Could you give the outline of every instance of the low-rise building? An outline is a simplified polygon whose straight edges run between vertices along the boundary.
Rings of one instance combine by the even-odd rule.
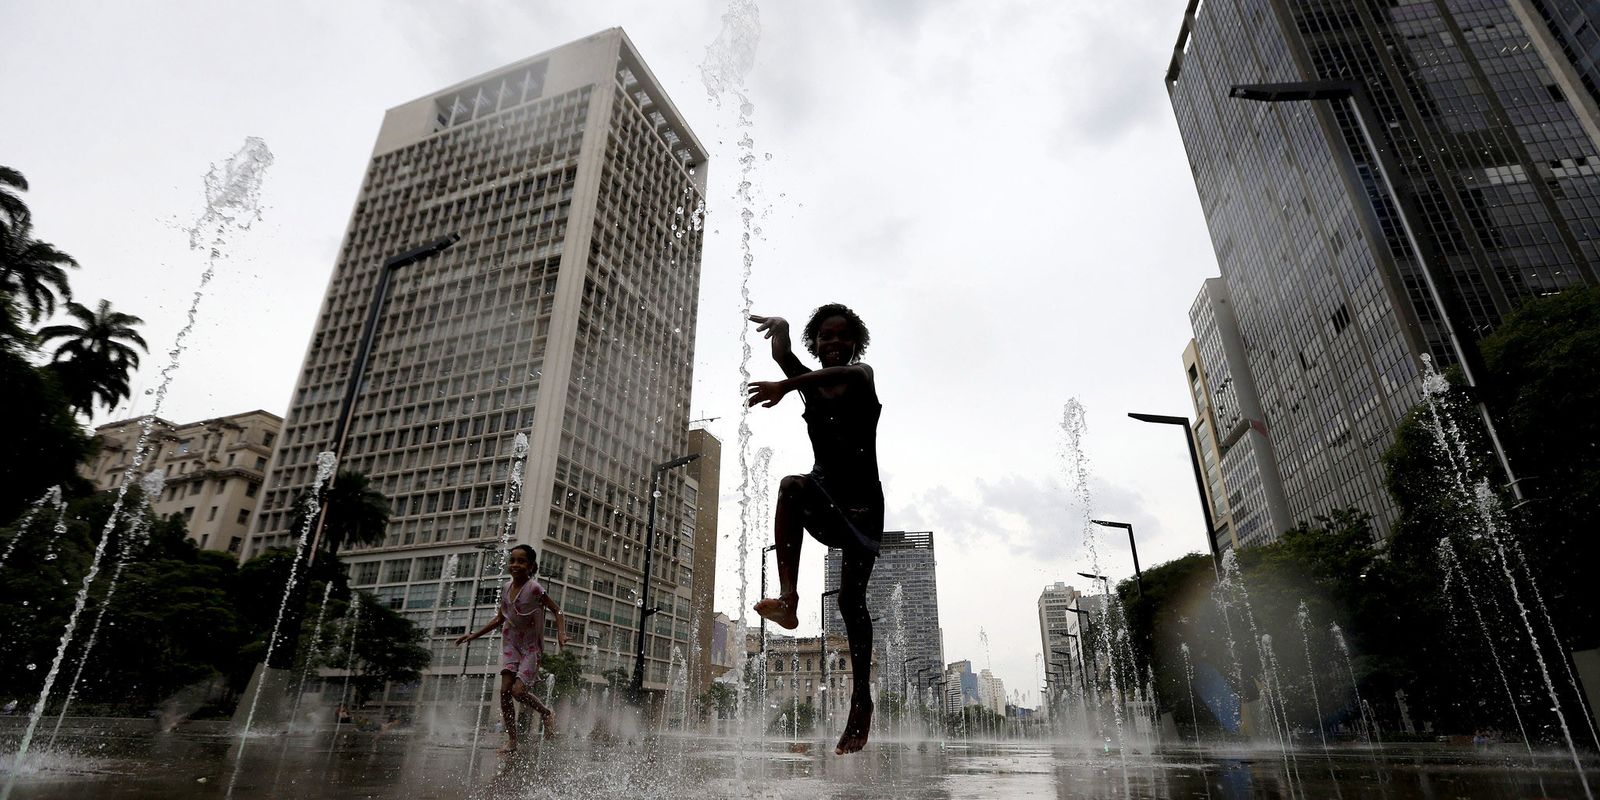
[[[142,474],[159,468],[165,475],[165,487],[160,497],[151,498],[151,508],[160,518],[180,514],[186,521],[188,537],[201,549],[239,553],[256,506],[266,466],[283,421],[280,416],[257,410],[180,425],[155,417],[147,444],[150,453],[140,468]],[[95,432],[99,453],[80,467],[80,473],[100,491],[118,488],[143,431],[140,418],[99,425]]]

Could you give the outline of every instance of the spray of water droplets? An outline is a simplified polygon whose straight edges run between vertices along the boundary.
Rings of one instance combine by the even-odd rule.
[[[145,463],[156,417],[160,413],[189,336],[195,327],[204,290],[215,275],[217,264],[226,257],[229,237],[234,232],[247,230],[260,216],[259,203],[261,184],[274,156],[260,138],[248,137],[243,147],[221,165],[213,165],[205,178],[206,209],[188,230],[191,248],[208,247],[207,264],[186,314],[186,325],[179,331],[168,354],[170,360],[160,372],[157,388],[146,393],[155,395],[151,409],[140,423],[141,432],[134,446],[129,465],[123,470],[112,509],[92,556],[49,673],[32,710],[0,799],[9,797],[17,774],[21,774],[31,741],[88,597],[89,587],[98,576],[107,545],[123,515],[125,496]]]

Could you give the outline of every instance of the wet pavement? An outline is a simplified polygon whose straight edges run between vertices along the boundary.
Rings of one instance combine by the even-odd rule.
[[[1241,798],[1277,797],[1340,798],[1582,798],[1585,792],[1567,755],[1555,752],[1532,759],[1521,749],[1482,750],[1440,745],[1302,751],[1289,757],[1275,749],[1247,750],[1188,749],[1126,755],[1073,745],[1032,742],[988,743],[876,741],[860,756],[837,757],[821,744],[672,735],[601,741],[571,737],[530,745],[511,759],[495,755],[498,739],[485,738],[479,746],[434,741],[414,732],[329,732],[253,737],[243,742],[220,725],[192,723],[171,733],[155,734],[148,724],[117,724],[66,729],[53,750],[31,754],[11,796],[15,800],[42,798],[296,798],[613,798],[1095,798],[1150,797]],[[17,730],[0,730],[0,752],[14,752]]]

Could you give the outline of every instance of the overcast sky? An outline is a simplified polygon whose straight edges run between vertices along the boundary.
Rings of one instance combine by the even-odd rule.
[[[1146,567],[1206,547],[1199,509],[1179,430],[1127,420],[1127,410],[1190,415],[1181,366],[1189,303],[1216,265],[1162,81],[1184,8],[1183,0],[1090,2],[761,0],[761,38],[748,83],[759,162],[755,180],[763,214],[751,288],[756,312],[802,320],[819,303],[842,301],[868,321],[883,411],[879,448],[891,529],[934,531],[946,658],[992,667],[1008,687],[1038,698],[1036,597],[1045,585],[1093,569],[1064,480],[1059,422],[1070,397],[1087,407],[1094,514],[1135,523]],[[735,109],[711,101],[699,72],[728,2],[167,2],[156,4],[15,0],[0,5],[7,46],[0,50],[0,162],[27,175],[37,234],[82,262],[71,283],[86,306],[101,298],[144,318],[152,350],[121,418],[143,412],[201,270],[182,232],[202,207],[201,176],[252,136],[263,137],[277,158],[266,179],[263,220],[238,240],[200,308],[200,323],[161,415],[180,422],[259,408],[283,415],[384,109],[610,26],[623,27],[713,156],[692,411],[725,441],[718,610],[737,609],[739,276]],[[798,400],[753,413],[754,445],[774,447],[774,477],[810,468]],[[1125,541],[1109,536],[1100,544],[1101,568],[1117,579],[1132,574]],[[804,552],[802,594],[821,591],[821,550],[812,542]],[[756,378],[778,375],[757,345]]]

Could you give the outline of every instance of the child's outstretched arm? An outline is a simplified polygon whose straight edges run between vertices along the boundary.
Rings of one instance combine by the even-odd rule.
[[[787,392],[829,386],[847,385],[871,388],[873,384],[873,373],[870,367],[862,363],[812,370],[775,382],[753,382],[749,384],[747,404],[753,406],[759,403],[766,407],[775,406]]]
[[[542,596],[542,603],[554,615],[557,632],[557,639],[558,645],[564,647],[568,640],[565,624],[565,618],[557,604],[552,600],[547,593]]]
[[[811,372],[793,353],[789,330],[789,323],[784,318],[750,315],[749,320],[758,323],[757,332],[764,332],[765,338],[770,339],[772,356],[786,375],[791,378]]]
[[[495,616],[489,623],[479,630],[470,634],[465,634],[455,639],[454,644],[458,646],[467,642],[481,637],[498,628],[506,620],[502,613],[497,612]]]

